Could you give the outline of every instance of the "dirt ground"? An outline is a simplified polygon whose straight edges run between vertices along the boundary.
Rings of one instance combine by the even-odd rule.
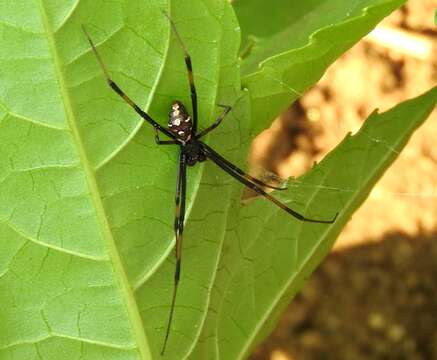
[[[333,251],[315,272],[299,295],[293,301],[270,337],[254,351],[251,360],[354,359],[437,359],[437,149],[434,142],[437,135],[437,110],[419,130],[396,161],[373,190],[364,204],[354,215],[339,238]],[[407,5],[394,13],[383,22],[382,30],[395,31],[402,39],[400,43],[376,33],[362,41],[344,55],[329,69],[324,78],[270,128],[256,139],[251,158],[254,162],[284,177],[298,175],[308,170],[314,160],[319,160],[350,131],[356,132],[364,120],[376,107],[384,111],[402,101],[420,94],[437,84],[437,32],[433,21],[437,0],[410,0]],[[412,44],[410,48],[404,49],[404,44]]]

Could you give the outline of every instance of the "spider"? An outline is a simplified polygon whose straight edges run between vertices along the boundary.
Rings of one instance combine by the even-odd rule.
[[[224,105],[216,105],[224,109],[219,117],[207,128],[199,132],[197,130],[198,117],[197,96],[193,75],[191,58],[185,45],[177,30],[174,22],[167,13],[163,12],[168,20],[180,46],[183,50],[191,96],[192,112],[192,118],[180,101],[173,101],[169,114],[168,127],[164,127],[155,121],[132,100],[124,92],[111,78],[107,69],[90,36],[83,25],[82,28],[106,80],[109,86],[148,123],[153,126],[155,133],[155,141],[157,145],[179,145],[179,162],[176,186],[174,231],[176,240],[175,253],[176,260],[174,276],[174,282],[170,308],[161,354],[164,354],[168,341],[173,318],[178,287],[181,271],[182,245],[182,238],[184,227],[186,199],[186,182],[187,166],[193,166],[208,159],[212,160],[215,164],[242,184],[276,205],[300,221],[325,224],[332,224],[337,219],[338,213],[330,220],[321,220],[308,218],[293,210],[265,191],[263,187],[275,190],[282,190],[286,188],[269,185],[251,176],[227,160],[200,139],[219,126],[222,121],[231,110],[232,106]],[[165,135],[172,140],[160,140],[160,133]]]

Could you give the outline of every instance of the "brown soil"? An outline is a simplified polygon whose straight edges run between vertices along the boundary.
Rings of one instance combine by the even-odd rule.
[[[437,135],[437,110],[415,134],[406,148],[373,190],[363,206],[357,211],[340,236],[333,251],[313,275],[306,286],[289,307],[274,333],[254,351],[251,360],[333,359],[437,359],[437,148],[434,143]],[[437,48],[437,33],[433,24],[437,0],[411,0],[407,5],[387,18],[383,24],[393,29],[402,30],[404,35],[433,46],[434,52],[424,57],[417,53],[401,51],[396,44],[383,45],[379,38],[363,40],[338,60],[327,72],[323,79],[286,113],[255,140],[251,161],[284,177],[296,176],[308,170],[315,160],[319,160],[349,132],[358,130],[365,118],[377,107],[383,111],[409,98],[419,95],[437,83],[437,59],[434,55]]]

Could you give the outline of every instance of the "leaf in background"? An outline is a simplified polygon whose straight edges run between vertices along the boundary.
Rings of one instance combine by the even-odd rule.
[[[233,205],[229,212],[229,220],[223,252],[216,277],[207,320],[197,347],[191,359],[246,359],[255,344],[267,335],[275,324],[280,313],[329,250],[341,230],[356,209],[362,204],[377,181],[396,158],[407,143],[415,129],[420,126],[437,104],[437,86],[419,97],[405,102],[382,114],[373,112],[356,135],[348,136],[324,159],[305,175],[297,179],[283,198],[290,206],[308,216],[328,219],[339,211],[339,216],[335,224],[331,226],[299,222],[261,199],[247,207],[241,207],[235,194]]]
[[[307,89],[318,81],[330,64],[371,30],[386,16],[403,4],[406,0],[362,0],[358,1],[342,0],[321,0],[299,1],[274,0],[268,2],[261,0],[236,0],[233,5],[241,25],[243,36],[243,51],[254,41],[252,48],[242,62],[242,85],[249,90],[252,110],[251,134],[256,134],[270,125],[273,119],[283,111]]]

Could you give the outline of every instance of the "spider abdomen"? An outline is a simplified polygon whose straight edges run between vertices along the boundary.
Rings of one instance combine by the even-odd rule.
[[[171,132],[178,138],[184,141],[188,141],[192,135],[192,128],[193,124],[191,118],[187,112],[184,106],[181,102],[177,101],[172,104],[172,106],[169,115],[168,127]]]

